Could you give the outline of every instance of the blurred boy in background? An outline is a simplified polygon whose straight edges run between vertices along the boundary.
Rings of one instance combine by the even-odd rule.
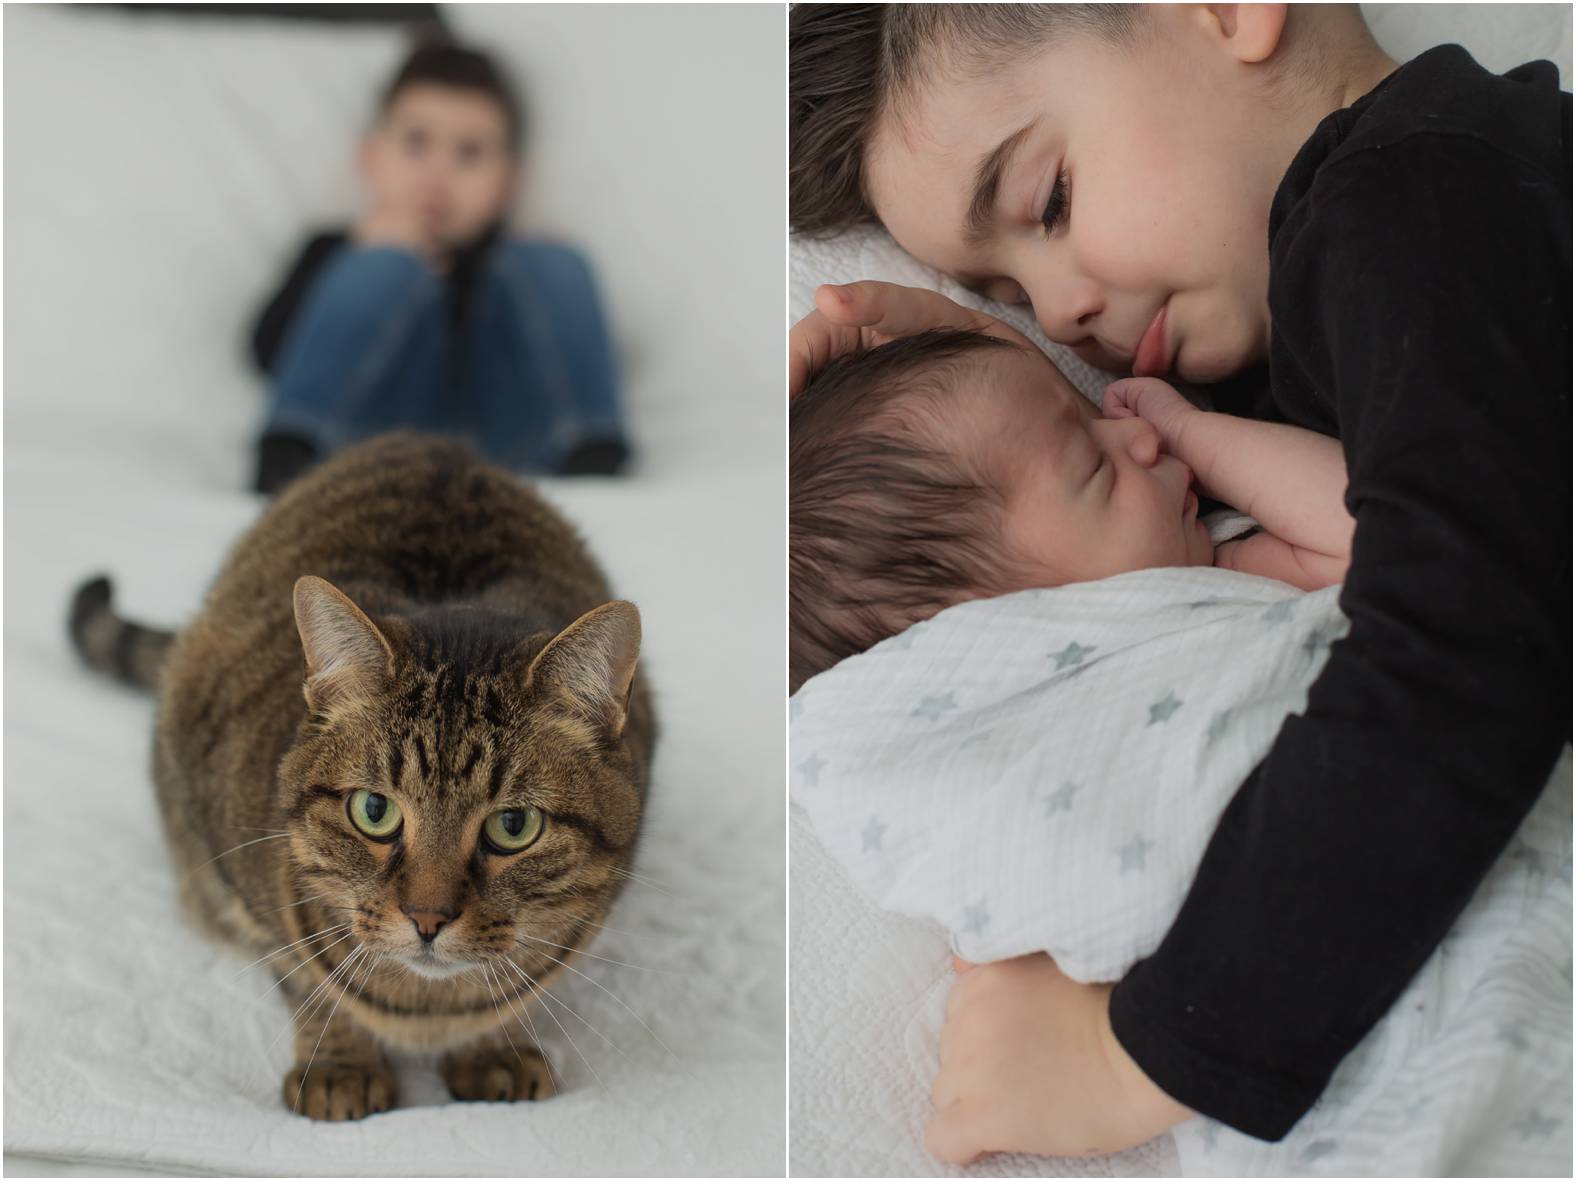
[[[521,471],[539,474],[612,474],[629,458],[611,344],[587,260],[566,244],[510,237],[505,222],[519,183],[526,121],[512,87],[487,55],[449,44],[426,44],[414,51],[384,91],[377,123],[360,145],[357,162],[368,205],[350,229],[311,237],[253,329],[253,355],[271,379],[269,413],[258,447],[255,489],[270,494],[335,449],[366,436],[400,427],[468,437],[493,459]]]

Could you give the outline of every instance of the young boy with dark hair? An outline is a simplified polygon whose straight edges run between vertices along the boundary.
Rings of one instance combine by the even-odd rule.
[[[1341,439],[1356,530],[1340,605],[1351,623],[1308,698],[1223,816],[1181,912],[1159,950],[1112,989],[1073,984],[1045,956],[968,969],[953,988],[927,1140],[936,1155],[960,1163],[992,1149],[1075,1155],[1136,1145],[1198,1111],[1264,1140],[1284,1137],[1437,945],[1536,799],[1570,734],[1570,99],[1549,62],[1491,75],[1458,46],[1440,46],[1401,66],[1377,48],[1354,6],[797,6],[790,17],[790,209],[795,228],[809,232],[876,220],[913,256],[996,298],[1029,302],[1047,335],[1108,370],[1215,383],[1217,408],[1306,427]],[[818,293],[818,313],[796,327],[790,349],[799,379],[832,355],[874,340],[982,319],[935,295],[861,283]]]
[[[518,184],[526,118],[511,84],[488,56],[450,43],[427,43],[413,51],[381,95],[378,121],[361,144],[357,162],[370,204],[351,229],[312,237],[253,330],[253,355],[272,380],[268,420],[259,443],[256,489],[270,493],[335,448],[383,430],[405,427],[469,436],[489,456],[521,471],[564,474],[616,472],[628,455],[611,344],[590,268],[581,254],[560,242],[510,237],[505,224]]]

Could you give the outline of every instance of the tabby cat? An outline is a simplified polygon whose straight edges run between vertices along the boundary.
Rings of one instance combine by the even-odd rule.
[[[604,576],[571,527],[526,485],[453,442],[399,433],[346,450],[287,489],[232,549],[197,618],[178,637],[117,619],[104,578],[84,585],[72,606],[71,635],[94,668],[158,691],[153,774],[186,909],[208,934],[266,960],[295,1008],[295,1064],[283,1081],[285,1104],[314,1119],[354,1119],[392,1107],[398,1095],[384,1049],[444,1050],[440,1068],[455,1099],[526,1100],[553,1094],[553,1073],[522,1027],[541,990],[594,935],[626,877],[641,819],[655,725],[637,664],[641,625],[634,605],[612,599]]]

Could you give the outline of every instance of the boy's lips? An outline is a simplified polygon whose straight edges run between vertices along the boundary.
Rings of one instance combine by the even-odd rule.
[[[1165,332],[1167,319],[1168,302],[1162,304],[1140,341],[1134,354],[1133,371],[1135,377],[1163,376],[1171,367]]]

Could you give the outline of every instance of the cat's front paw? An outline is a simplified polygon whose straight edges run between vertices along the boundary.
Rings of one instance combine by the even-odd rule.
[[[557,1092],[549,1064],[539,1050],[529,1046],[516,1049],[506,1045],[501,1047],[490,1045],[451,1054],[443,1060],[442,1073],[452,1096],[457,1100],[494,1101],[539,1100],[549,1098]]]
[[[362,1063],[316,1062],[308,1069],[299,1063],[286,1074],[283,1085],[283,1097],[287,1107],[312,1119],[334,1121],[359,1119],[392,1108],[397,1097],[397,1079],[385,1066]]]

